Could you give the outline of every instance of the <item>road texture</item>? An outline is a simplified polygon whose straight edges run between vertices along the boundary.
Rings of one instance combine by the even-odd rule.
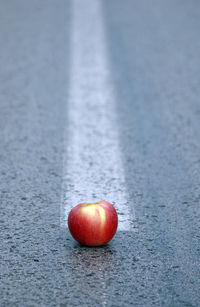
[[[85,1],[85,10],[81,0],[67,1],[40,0],[32,1],[19,0],[10,2],[2,0],[0,6],[0,194],[0,306],[181,306],[200,306],[200,127],[200,38],[200,2],[196,0],[187,1],[133,0]],[[92,144],[96,144],[100,129],[93,135],[88,128],[79,129],[79,125],[69,118],[76,115],[72,110],[72,101],[78,98],[88,101],[80,106],[96,118],[98,112],[112,122],[99,121],[109,127],[113,126],[119,132],[111,134],[104,132],[99,139],[105,145],[111,136],[110,146],[120,153],[121,160],[116,160],[116,153],[109,154],[109,165],[118,164],[117,172],[106,187],[106,195],[113,198],[113,191],[123,176],[123,185],[120,191],[127,200],[127,209],[119,204],[119,210],[128,212],[131,229],[124,227],[107,246],[96,248],[82,247],[72,239],[66,227],[61,226],[62,209],[69,200],[80,196],[82,183],[78,183],[70,196],[71,179],[65,172],[78,172],[80,168],[75,169],[76,161],[68,157],[68,149],[71,145],[79,147],[71,135],[72,131],[83,131],[82,145],[87,146],[87,131]],[[92,53],[83,58],[78,50],[83,44],[73,42],[73,33],[83,34],[82,30],[75,26],[73,20],[75,15],[90,26],[90,33],[82,39],[87,42],[103,26],[101,40],[95,40],[95,61],[91,63]],[[97,162],[91,145],[91,173],[102,179],[88,178],[91,182],[95,179],[99,184],[97,198],[104,195],[103,174],[110,176],[99,158]],[[72,73],[84,75],[84,82],[72,83]],[[71,65],[75,62],[74,49],[82,66],[91,67],[87,70]],[[97,108],[104,97],[104,88],[108,107],[102,103],[102,109]],[[94,130],[95,121],[91,119],[89,127]],[[91,14],[97,17],[91,22]],[[88,107],[93,98],[95,104]],[[79,177],[72,175],[73,182]],[[91,44],[83,43],[86,49]],[[87,161],[82,165],[86,170]],[[81,154],[80,148],[75,153]],[[104,72],[99,75],[103,66]],[[77,96],[78,89],[82,94]],[[109,80],[106,88],[107,76]]]

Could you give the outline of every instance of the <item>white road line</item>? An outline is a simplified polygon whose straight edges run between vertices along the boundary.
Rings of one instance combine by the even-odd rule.
[[[66,153],[64,158],[63,173],[63,194],[61,208],[61,227],[67,227],[67,215],[72,207],[81,202],[91,202],[103,199],[112,202],[117,209],[119,216],[119,223],[118,230],[126,231],[130,229],[130,216],[124,172],[119,142],[118,127],[115,105],[115,100],[112,83],[110,78],[108,60],[106,49],[102,17],[101,14],[101,2],[97,0],[73,0],[73,17],[72,26],[71,49],[70,86],[68,104],[68,125],[66,133]]]

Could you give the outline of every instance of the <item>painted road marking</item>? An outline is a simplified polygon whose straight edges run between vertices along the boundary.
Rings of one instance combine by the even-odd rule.
[[[104,34],[103,23],[101,9],[101,2],[97,0],[72,0],[73,7],[72,10],[73,14],[72,23],[71,51],[70,84],[68,104],[68,124],[66,132],[66,152],[64,157],[63,174],[63,191],[61,209],[61,227],[67,227],[67,217],[69,212],[73,206],[81,202],[94,202],[102,199],[113,203],[118,212],[119,218],[119,223],[118,230],[126,231],[131,229],[130,224],[130,214],[128,202],[128,197],[119,141],[117,117],[115,107],[115,97],[109,71],[108,58],[106,50],[106,40]],[[130,213],[133,219],[133,212]]]

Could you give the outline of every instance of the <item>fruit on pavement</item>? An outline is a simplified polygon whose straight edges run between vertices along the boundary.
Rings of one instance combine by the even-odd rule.
[[[98,246],[103,245],[107,243],[112,239],[116,232],[118,223],[118,218],[117,213],[113,205],[106,201],[102,200],[94,203],[83,203],[79,204],[73,208],[70,212],[68,216],[68,226],[71,234],[75,240],[84,245],[91,246]]]

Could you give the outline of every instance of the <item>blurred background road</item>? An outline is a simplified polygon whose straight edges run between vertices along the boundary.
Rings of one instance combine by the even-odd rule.
[[[182,306],[200,306],[200,95],[200,2],[196,0],[160,0],[122,1],[118,0],[30,1],[21,0],[13,1],[0,0],[0,242],[0,306]],[[88,193],[85,198],[95,197],[99,199],[103,195],[116,202],[121,217],[125,211],[125,217],[114,239],[107,246],[96,248],[87,248],[76,243],[63,225],[63,210],[73,198],[78,200],[86,188]],[[87,171],[90,182],[96,180],[98,187],[88,184],[82,189],[81,181],[77,183],[78,174],[87,177],[76,162],[81,154],[79,143],[70,134],[83,133],[79,139],[85,147],[82,169]],[[102,152],[97,159],[94,154],[102,147],[92,148],[91,144],[97,144],[99,140],[109,148],[104,165]],[[92,133],[98,123],[99,113],[103,119],[104,132],[101,136],[99,128]],[[68,158],[68,151],[72,141],[77,159]],[[79,114],[92,114],[88,125]],[[77,106],[77,112],[71,110],[76,100],[84,102]],[[95,44],[94,53],[87,49],[91,42]],[[76,113],[83,123],[82,130],[76,119]],[[112,175],[105,187],[103,179],[108,180],[110,167]],[[128,201],[120,205],[120,197]],[[108,133],[112,126],[117,133]],[[73,80],[79,75],[78,83]],[[81,64],[76,66],[76,58]]]

